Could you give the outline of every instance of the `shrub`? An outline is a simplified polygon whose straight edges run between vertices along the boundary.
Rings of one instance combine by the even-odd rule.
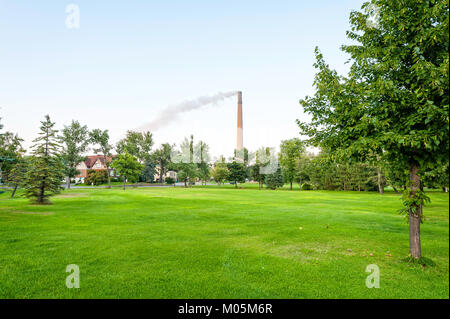
[[[87,176],[85,179],[85,184],[88,185],[94,184],[95,185],[100,185],[106,183],[108,179],[106,170],[89,170]]]
[[[265,183],[267,187],[268,188],[274,190],[278,188],[283,187],[284,183],[283,178],[280,167],[278,167],[278,169],[274,173],[266,175],[265,179]]]
[[[301,189],[304,190],[312,190],[313,188],[313,186],[312,185],[308,183],[305,183],[303,184]]]
[[[174,182],[176,182],[174,178],[168,177],[165,179],[165,181],[168,185],[172,185],[176,183]]]

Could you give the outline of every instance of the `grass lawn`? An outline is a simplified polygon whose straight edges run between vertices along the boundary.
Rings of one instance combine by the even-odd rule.
[[[408,251],[408,224],[397,212],[401,207],[400,196],[390,192],[382,196],[376,193],[270,190],[257,190],[254,185],[236,190],[229,184],[225,187],[164,188],[108,189],[73,189],[53,198],[53,206],[31,206],[25,198],[9,199],[9,192],[0,195],[0,298],[310,298],[449,298],[449,194],[430,192],[432,202],[425,209],[426,221],[422,226],[422,247],[427,266],[405,262]],[[81,272],[81,289],[69,289],[65,287],[66,267],[70,264],[78,264]],[[367,289],[365,267],[375,263],[380,269],[380,289]]]

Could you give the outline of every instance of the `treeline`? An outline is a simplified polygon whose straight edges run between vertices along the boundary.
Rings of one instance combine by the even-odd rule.
[[[111,188],[111,170],[117,173],[124,189],[127,182],[168,183],[182,182],[186,188],[200,180],[203,184],[213,181],[220,185],[226,182],[233,183],[235,187],[250,180],[258,183],[260,189],[264,187],[274,190],[288,184],[291,190],[295,188],[305,190],[377,191],[383,194],[385,186],[391,186],[396,192],[407,188],[409,178],[408,171],[386,163],[375,157],[366,162],[337,161],[328,153],[321,151],[317,154],[308,152],[303,141],[297,138],[281,141],[279,154],[269,147],[262,147],[254,152],[235,150],[234,155],[226,160],[222,155],[219,160],[212,161],[208,146],[204,141],[195,142],[193,136],[184,139],[178,146],[165,143],[154,150],[154,140],[151,132],[128,131],[125,137],[115,145],[111,144],[108,130],[95,129],[91,130],[75,121],[58,131],[48,115],[41,123],[39,135],[34,141],[28,155],[22,146],[23,139],[11,132],[0,133],[0,164],[2,182],[12,188],[12,198],[18,188],[24,188],[26,196],[37,203],[44,204],[49,202],[49,197],[60,192],[63,179],[69,189],[71,182],[79,173],[77,169],[78,164],[86,160],[85,154],[89,151],[101,156],[106,167],[104,171],[90,170],[84,183],[97,185],[105,183]],[[448,191],[448,162],[445,166],[428,169],[423,176],[422,187],[439,188]],[[166,177],[167,171],[176,171],[176,177]]]

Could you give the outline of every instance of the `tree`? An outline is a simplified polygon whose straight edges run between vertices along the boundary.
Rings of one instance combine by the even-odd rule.
[[[0,176],[3,182],[14,189],[11,194],[11,198],[13,198],[19,186],[23,185],[25,174],[27,167],[27,163],[24,157],[25,150],[23,148],[21,144],[24,141],[18,135],[10,132],[5,133],[0,135]]]
[[[213,178],[216,183],[218,183],[219,186],[222,185],[229,175],[229,171],[225,162],[224,161],[220,161],[215,163],[213,168],[211,170],[210,174]]]
[[[197,168],[196,164],[192,163],[175,163],[173,167],[177,172],[177,176],[180,181],[184,182],[185,187],[187,187],[194,181],[198,174]]]
[[[168,167],[171,161],[171,157],[172,147],[170,144],[166,143],[162,144],[160,148],[155,151],[152,155],[152,160],[156,163],[158,172],[159,172],[159,182],[162,183],[164,182],[164,177],[168,169]]]
[[[353,11],[350,16],[351,31],[347,32],[348,36],[355,44],[343,46],[343,51],[350,54],[352,63],[348,77],[340,76],[326,64],[320,51],[316,49],[316,67],[319,71],[315,78],[316,94],[312,97],[307,97],[301,101],[305,112],[313,116],[310,123],[298,122],[303,134],[308,136],[311,143],[322,146],[338,157],[363,158],[372,153],[389,163],[394,163],[409,170],[409,183],[404,202],[406,213],[409,219],[410,253],[413,258],[421,258],[420,226],[423,215],[423,204],[427,197],[421,190],[420,176],[426,168],[448,162],[449,142],[449,9],[448,0],[424,1],[404,1],[374,0],[363,5],[364,12]],[[378,12],[376,27],[368,22],[374,9]]]
[[[304,181],[309,181],[310,179],[308,172],[308,167],[310,160],[310,155],[306,154],[302,154],[299,158],[296,159],[296,171],[295,180],[298,182],[300,191],[302,190],[302,186]]]
[[[119,154],[126,153],[136,157],[141,164],[145,163],[146,161],[150,160],[151,154],[151,150],[154,143],[152,133],[148,132],[143,133],[132,131],[127,131],[126,137],[119,141],[117,145],[116,149]]]
[[[151,153],[154,142],[152,133],[147,131],[143,133],[132,131],[127,131],[126,137],[118,142],[116,149],[119,154],[126,152],[134,156],[138,159],[139,163],[143,164],[143,168],[141,173],[139,175],[142,180],[147,181],[152,173],[154,172],[154,163],[152,163],[152,153]],[[153,180],[153,176],[151,176],[151,180]]]
[[[280,187],[283,187],[284,183],[283,179],[283,175],[280,167],[279,165],[277,169],[274,173],[268,174],[265,177],[265,183],[267,187],[273,190],[274,190]]]
[[[294,180],[297,174],[297,166],[298,162],[305,150],[304,146],[301,140],[297,138],[282,141],[280,146],[279,161],[282,169],[284,180],[290,184],[290,190],[292,190]]]
[[[61,154],[60,154],[63,161],[65,167],[64,172],[66,176],[66,184],[67,188],[70,188],[71,179],[75,177],[79,173],[76,167],[79,163],[85,160],[85,156],[81,155],[87,150],[89,144],[89,140],[88,136],[89,134],[87,126],[81,126],[79,122],[73,120],[69,126],[64,126],[64,127],[59,138],[62,145]]]
[[[125,190],[127,180],[132,182],[137,181],[139,175],[142,171],[143,165],[139,163],[138,159],[134,156],[126,152],[119,155],[112,163],[111,167],[114,168],[123,179],[123,190]]]
[[[22,157],[17,160],[17,161],[9,173],[6,180],[6,184],[12,188],[11,198],[13,198],[19,186],[21,187],[24,186],[25,178],[27,171],[28,171],[29,161],[27,157]]]
[[[58,139],[56,135],[58,131],[53,128],[56,123],[52,122],[47,114],[44,121],[41,121],[40,136],[33,141],[35,143],[32,147],[32,155],[30,158],[29,167],[26,173],[24,184],[27,197],[32,199],[36,204],[50,204],[49,197],[59,193],[62,188],[61,181],[64,177],[64,168],[60,157],[58,156],[60,147],[58,143]]]
[[[24,141],[18,135],[10,132],[6,132],[0,135],[0,177],[4,182],[8,182],[10,173],[18,163],[19,163],[25,152],[21,144]]]
[[[247,176],[246,170],[244,165],[245,164],[234,161],[231,163],[227,163],[227,167],[229,171],[228,179],[233,182],[234,182],[236,188],[238,187],[238,183],[245,183]]]
[[[197,164],[202,160],[200,159],[203,155],[200,150],[196,151],[195,148],[193,135],[191,135],[190,139],[186,138],[184,140],[180,145],[180,149],[173,152],[172,156],[172,160],[171,169],[177,171],[177,175],[179,180],[184,182],[185,186],[186,187],[192,183],[197,178],[198,174]]]
[[[110,170],[112,158],[112,154],[113,146],[109,142],[109,134],[107,129],[103,131],[99,129],[93,129],[89,134],[90,141],[94,146],[94,152],[103,156],[104,161],[107,168],[108,182],[108,188],[111,188]]]
[[[194,150],[194,160],[196,161],[198,168],[198,175],[201,180],[206,184],[206,183],[210,176],[210,168],[208,164],[208,163],[210,159],[209,151],[209,147],[205,142],[201,141],[195,145]]]

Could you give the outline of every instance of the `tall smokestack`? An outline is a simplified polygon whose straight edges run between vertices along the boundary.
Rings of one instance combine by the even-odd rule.
[[[243,92],[239,91],[237,92],[238,98],[237,127],[237,150],[243,150],[243,123],[242,104],[242,93]]]

